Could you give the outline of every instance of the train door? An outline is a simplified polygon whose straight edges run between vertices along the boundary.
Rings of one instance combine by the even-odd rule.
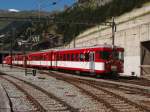
[[[57,53],[55,53],[55,65],[57,69]]]
[[[95,72],[95,51],[94,53],[93,51],[89,53],[89,62],[90,72],[93,73]]]
[[[45,68],[46,67],[48,67],[48,63],[47,54],[45,52],[43,55],[43,60]]]
[[[55,53],[53,51],[51,56],[53,57],[51,57],[52,61],[52,62],[51,65],[52,63],[52,68],[55,68]]]
[[[49,63],[50,68],[52,68],[53,65],[52,64],[53,60],[52,55],[53,57],[53,52],[50,52],[48,55],[49,59],[48,57]]]
[[[57,53],[54,53],[53,57],[54,56],[53,58],[54,62],[54,68],[57,68],[57,60],[56,56],[57,58]]]

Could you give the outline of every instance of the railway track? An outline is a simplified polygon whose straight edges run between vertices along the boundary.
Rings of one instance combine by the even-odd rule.
[[[105,112],[107,111],[110,112],[110,111],[117,112],[149,112],[150,110],[150,106],[144,105],[143,104],[141,105],[138,103],[131,100],[130,99],[118,94],[117,92],[124,91],[124,92],[128,92],[132,94],[135,93],[139,95],[144,95],[149,98],[149,94],[144,91],[143,93],[143,89],[135,88],[136,87],[125,86],[121,86],[117,84],[106,83],[102,82],[89,80],[78,78],[73,77],[69,76],[64,76],[63,73],[61,73],[55,74],[58,72],[52,72],[51,74],[47,74],[59,80],[62,80],[71,84],[78,88],[83,93],[90,97],[95,101],[100,103],[101,104],[102,104],[100,108]],[[33,85],[33,83],[30,82],[30,83],[25,81],[19,78],[18,80],[23,81],[23,82],[28,84],[29,83],[29,85]],[[11,76],[12,78],[16,78],[18,76]],[[42,72],[40,73],[46,74],[48,73],[46,72]],[[75,111],[77,111],[78,110],[72,109]],[[36,86],[37,87],[39,88],[40,87]],[[42,74],[41,75],[42,77]]]
[[[11,100],[12,96],[9,96],[8,91],[7,93],[6,87],[7,89],[9,85],[11,88],[15,88],[13,87],[14,85],[17,90],[15,90],[15,93],[18,93],[18,91],[24,94],[26,98],[23,100],[28,100],[30,102],[30,106],[31,105],[35,108],[31,110],[23,110],[22,108],[22,111],[37,112],[47,112],[45,110],[36,99],[35,99],[24,89],[19,86],[14,82],[2,76],[0,76],[1,81],[2,80],[4,80],[6,81],[2,83],[6,83],[4,84],[3,85],[5,92],[6,90],[7,96],[9,99],[11,110],[11,112],[14,112],[21,111],[19,110],[15,107],[12,106],[14,105],[13,102]]]
[[[14,112],[11,99],[8,93],[7,92],[6,88],[2,85],[3,88],[9,101],[10,111],[10,112]]]
[[[150,80],[146,79],[147,78],[143,78],[129,77],[125,77],[121,76],[119,77],[114,79],[112,76],[112,78],[108,78],[106,77],[102,78],[102,79],[115,82],[121,82],[129,84],[133,84],[142,86],[146,86],[149,87],[150,85]],[[16,66],[12,66],[15,68],[24,69],[24,68]],[[86,75],[87,75],[87,74],[86,73]]]
[[[94,83],[87,80],[85,80],[77,78],[73,78],[58,74],[50,73],[51,74],[47,74],[49,75],[56,78],[57,79],[65,81],[75,86],[81,90],[87,95],[91,96],[94,100],[96,100],[101,103],[103,103],[106,107],[115,112],[149,112],[150,110],[147,106],[141,105],[130,100],[120,95],[110,91],[108,89],[105,85],[104,87],[98,86],[101,84],[94,84]]]
[[[150,84],[150,80],[149,80],[145,78],[140,78],[130,77],[124,78],[126,77],[118,77],[118,80],[107,79],[109,80],[117,82],[122,82],[126,83],[139,85],[144,86],[148,86],[149,88]]]
[[[134,87],[137,86],[135,85],[140,86],[145,86],[149,87],[150,85],[150,80],[144,78],[140,79],[137,79],[137,80],[134,78],[135,79],[131,78],[126,78],[128,79],[126,80],[124,78],[122,79],[123,78],[119,79],[118,78],[116,79],[105,79],[107,80],[103,79],[103,78],[101,79],[106,81],[102,81],[102,82],[100,81],[87,79],[85,76],[85,78],[75,77],[75,78],[80,80],[89,82],[96,85],[103,86],[109,88],[113,88],[117,89],[116,88],[123,91],[129,91],[134,93],[135,92],[139,94],[143,95],[147,94],[145,95],[149,96],[149,91],[143,88]],[[117,83],[113,83],[111,82],[116,82],[120,83],[118,82],[122,83],[123,82],[124,84],[123,85],[115,84]],[[128,85],[125,85],[126,82],[128,84],[134,84],[135,86],[133,87]],[[61,72],[57,72],[56,73],[60,73],[61,75],[66,74]],[[67,75],[71,78],[72,76],[72,74]],[[47,73],[49,72],[45,72],[43,73]],[[132,80],[128,80],[129,79],[130,79]],[[141,83],[144,82],[143,84]],[[54,73],[56,72],[54,72],[52,72]]]
[[[52,94],[41,88],[33,84],[26,81],[13,76],[5,75],[1,76],[0,76],[1,78],[6,80],[8,81],[17,87],[20,91],[24,92],[30,101],[34,104],[35,108],[37,108],[37,111],[44,112],[51,111],[49,112],[53,111],[70,112],[78,112],[78,110],[74,108],[65,102],[60,99],[56,97]]]

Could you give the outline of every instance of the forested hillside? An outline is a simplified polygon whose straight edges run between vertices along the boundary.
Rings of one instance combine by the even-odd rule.
[[[68,43],[75,37],[87,29],[92,27],[105,21],[110,18],[115,17],[130,11],[136,8],[137,8],[141,7],[144,3],[149,2],[150,2],[149,0],[86,0],[83,2],[81,2],[73,4],[73,6],[68,8],[63,11],[50,13],[48,12],[41,12],[40,15],[42,17],[47,17],[46,21],[32,22],[28,23],[28,26],[24,25],[24,23],[18,22],[14,23],[19,25],[16,26],[20,26],[19,30],[17,30],[22,32],[19,32],[16,38],[20,38],[22,34],[23,36],[24,34],[25,39],[29,39],[27,38],[31,36],[29,35],[40,35],[41,42],[46,36],[46,34],[50,34],[52,38],[58,35],[63,38],[64,43]],[[37,17],[38,19],[39,12],[37,11],[22,11],[18,13],[9,12],[4,10],[0,10],[0,17]],[[0,30],[2,31],[6,31],[4,32],[6,35],[7,31],[4,29],[7,29],[10,33],[12,28],[8,26],[12,24],[8,21],[0,21]],[[81,23],[95,23],[92,25],[86,25]],[[6,38],[7,43],[9,44],[11,38]],[[52,16],[54,20],[51,20],[47,18],[52,18]],[[23,24],[23,26],[22,26],[18,24]],[[103,1],[104,2],[99,2],[99,1]],[[52,47],[56,47],[54,46],[52,45]],[[79,24],[74,24],[77,23]]]
[[[82,32],[88,28],[92,27],[94,25],[73,24],[76,22],[83,23],[81,22],[94,23],[98,24],[103,22],[107,20],[105,19],[110,19],[110,18],[118,16],[126,12],[128,12],[132,10],[133,9],[141,7],[143,3],[150,2],[149,0],[110,0],[110,1],[105,3],[105,5],[95,5],[96,1],[98,1],[99,0],[95,0],[93,3],[94,0],[89,0],[88,1],[82,4],[83,5],[77,4],[75,5],[71,8],[70,9],[60,13],[56,16],[56,21],[61,21],[61,24],[60,23],[57,24],[57,28],[56,32],[61,34],[64,35],[64,41],[66,42],[71,41],[73,37],[77,36],[78,34]],[[64,24],[62,24],[63,23],[64,21]],[[93,1],[91,2],[89,1]]]

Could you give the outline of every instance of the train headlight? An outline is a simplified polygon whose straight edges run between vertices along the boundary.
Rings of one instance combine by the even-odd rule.
[[[113,66],[112,64],[111,69],[113,71],[117,71],[117,66]]]

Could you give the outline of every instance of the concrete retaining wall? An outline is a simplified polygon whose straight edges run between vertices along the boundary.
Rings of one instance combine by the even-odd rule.
[[[115,45],[121,46],[125,48],[124,74],[127,75],[131,75],[132,71],[133,73],[134,71],[136,76],[140,76],[140,43],[144,41],[150,41],[150,5],[146,5],[148,6],[143,6],[142,8],[134,10],[131,12],[123,15],[117,18],[115,18],[115,20],[117,24],[117,31],[115,34]],[[75,41],[76,47],[79,47],[90,46],[98,44],[102,44],[107,43],[105,44],[110,44],[112,43],[112,39],[111,37],[112,33],[111,32],[111,28],[109,28],[105,26],[97,26],[95,27],[90,29],[81,34],[77,37]],[[73,41],[66,47],[73,47],[74,43]]]

